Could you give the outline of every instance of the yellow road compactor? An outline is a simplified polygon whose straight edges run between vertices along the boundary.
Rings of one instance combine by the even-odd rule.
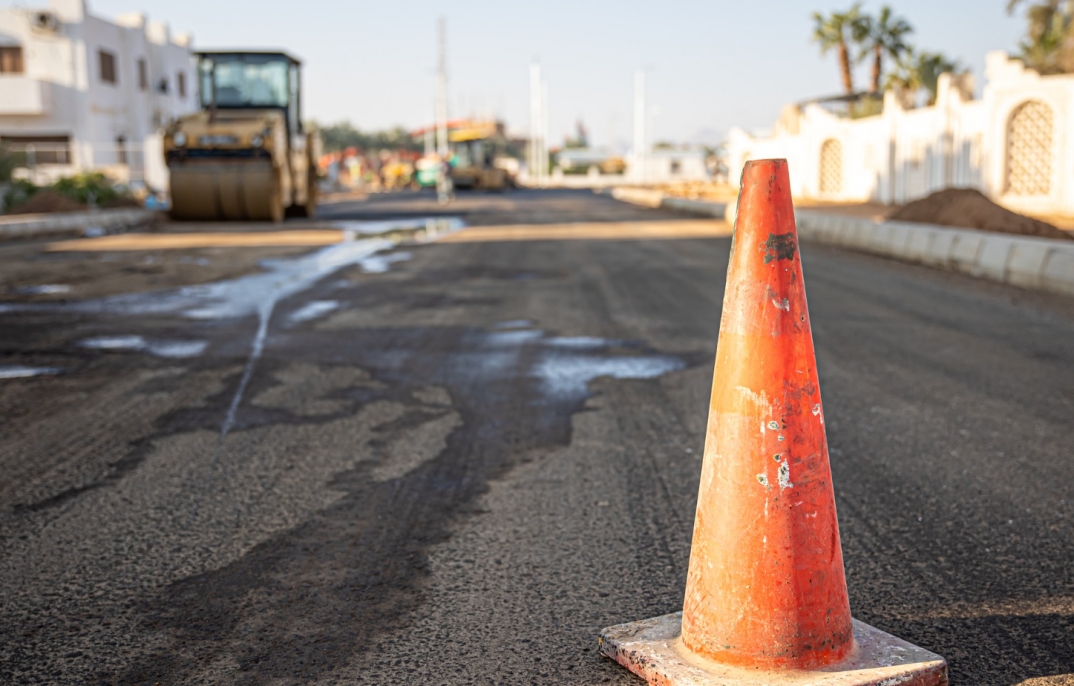
[[[282,52],[223,51],[197,53],[200,111],[177,119],[166,131],[164,139],[165,160],[170,173],[171,215],[176,220],[245,220],[282,221],[285,214],[312,217],[316,207],[316,162],[321,144],[316,132],[304,131],[301,116],[300,61]]]

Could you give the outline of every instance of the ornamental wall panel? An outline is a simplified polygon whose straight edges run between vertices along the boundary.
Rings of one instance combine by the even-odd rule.
[[[1051,191],[1053,163],[1053,147],[1054,113],[1048,105],[1037,100],[1031,100],[1017,107],[1010,118],[1006,131],[1006,159],[1004,191],[1019,196],[1033,196],[1048,195]]]

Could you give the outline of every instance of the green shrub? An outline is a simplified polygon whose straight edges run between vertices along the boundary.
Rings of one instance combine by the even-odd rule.
[[[13,171],[19,164],[19,160],[17,155],[0,144],[0,183],[5,183],[11,181]]]
[[[124,186],[117,186],[104,175],[98,172],[88,172],[60,179],[50,186],[37,186],[28,180],[20,179],[11,181],[3,203],[4,211],[9,212],[17,210],[39,192],[47,190],[69,200],[86,206],[103,208],[132,203],[129,190]],[[50,206],[55,203],[45,203]]]
[[[92,206],[110,205],[116,201],[121,195],[110,180],[103,174],[98,172],[89,172],[58,180],[52,187],[55,191],[64,196]]]
[[[25,179],[21,179],[11,181],[2,205],[6,211],[10,211],[25,203],[31,197],[41,189]]]

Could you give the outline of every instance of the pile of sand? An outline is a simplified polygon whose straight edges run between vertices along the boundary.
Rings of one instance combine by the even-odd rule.
[[[1067,239],[1074,237],[1048,223],[1010,211],[994,203],[977,190],[950,188],[932,194],[927,197],[907,204],[890,216],[888,220],[918,222],[1028,236]]]

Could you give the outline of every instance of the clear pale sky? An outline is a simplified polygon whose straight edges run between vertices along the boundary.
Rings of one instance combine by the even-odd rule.
[[[654,122],[655,139],[718,142],[732,125],[756,130],[771,127],[782,104],[841,90],[834,54],[822,57],[811,40],[811,12],[847,8],[851,2],[772,0],[663,2],[562,0],[521,1],[339,0],[300,2],[277,0],[90,0],[91,13],[106,16],[141,10],[195,36],[195,47],[283,47],[305,62],[306,116],[322,123],[349,120],[361,129],[422,125],[432,117],[437,16],[447,17],[451,116],[490,111],[505,118],[511,131],[525,131],[528,125],[528,68],[532,60],[539,59],[549,86],[550,130],[557,144],[583,118],[594,144],[630,140],[634,70],[647,69],[649,104],[660,108]],[[911,40],[922,49],[942,51],[972,68],[981,87],[985,52],[994,49],[1013,51],[1024,30],[1024,17],[1006,15],[1006,0],[896,0],[889,3],[917,29]],[[867,64],[858,69],[858,85],[867,85]],[[864,8],[875,12],[882,3],[869,0]],[[44,0],[21,0],[16,4],[35,6]]]

